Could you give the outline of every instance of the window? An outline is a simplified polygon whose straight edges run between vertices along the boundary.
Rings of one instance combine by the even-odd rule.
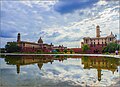
[[[87,39],[86,42],[87,44]]]
[[[92,48],[93,44],[91,41],[91,46]]]
[[[98,44],[99,46],[99,41]]]
[[[94,48],[95,46],[95,41],[94,43]]]
[[[102,43],[102,48],[103,46],[103,41]]]
[[[111,41],[112,41],[111,37],[110,40]]]
[[[23,46],[25,46],[25,43],[23,43]]]

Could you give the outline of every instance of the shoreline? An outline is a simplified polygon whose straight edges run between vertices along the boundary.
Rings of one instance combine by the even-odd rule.
[[[38,56],[51,55],[58,55],[62,56],[63,55],[68,56],[66,55],[73,56],[98,56],[109,57],[120,58],[120,55],[113,55],[99,54],[29,54],[15,53],[0,53],[0,55],[6,55],[11,56],[9,55],[14,56],[18,55],[21,56],[28,56],[29,55],[34,56]]]

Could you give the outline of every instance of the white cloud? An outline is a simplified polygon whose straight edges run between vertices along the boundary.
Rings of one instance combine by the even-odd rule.
[[[47,0],[43,1],[38,1],[40,0],[35,1],[31,1],[27,0],[28,1],[19,1],[22,3],[30,7],[33,7],[33,4],[37,5],[44,8],[46,10],[52,10],[50,9],[54,7],[53,6],[57,1],[58,0],[54,0],[46,1]]]
[[[104,36],[106,33],[107,35],[111,32],[109,31],[113,31],[114,34],[118,34],[119,24],[119,4],[116,3],[118,2],[112,2],[100,1],[91,8],[87,8],[74,11],[76,12],[65,14],[60,14],[53,10],[54,4],[58,1],[23,1],[21,2],[20,0],[20,3],[16,1],[15,3],[10,3],[16,5],[13,7],[9,6],[9,4],[2,5],[2,10],[5,11],[6,15],[2,21],[6,26],[13,27],[18,30],[21,34],[22,36],[22,40],[26,40],[28,39],[36,42],[40,36],[42,36],[44,41],[44,42],[48,43],[52,43],[51,42],[56,45],[62,45],[62,44],[69,47],[78,47],[80,46],[81,38],[85,36],[95,37],[95,29],[96,25],[100,25],[100,26],[102,33],[100,33]],[[57,32],[58,35],[54,34]],[[59,42],[62,41],[64,42]]]
[[[99,5],[106,5],[107,3],[107,1],[105,0],[101,0],[96,4]]]

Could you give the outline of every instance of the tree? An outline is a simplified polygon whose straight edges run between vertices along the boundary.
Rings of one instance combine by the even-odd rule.
[[[120,44],[117,45],[117,50],[119,50],[120,52]]]
[[[83,52],[84,52],[90,49],[90,47],[86,44],[85,43],[82,47]]]
[[[114,53],[116,49],[117,50],[120,50],[120,45],[116,43],[112,43],[114,42],[111,43],[110,42],[107,46],[103,48],[102,52],[105,53],[105,52]]]
[[[55,50],[58,52],[60,52],[60,50],[58,49]]]
[[[14,52],[19,52],[20,50],[20,48],[17,44],[17,42],[8,42],[5,47],[6,51],[11,53]]]
[[[0,48],[0,52],[3,53],[5,53],[6,52],[5,48]]]
[[[64,52],[67,53],[67,49],[65,49]]]
[[[72,55],[73,50],[71,48],[70,52]]]

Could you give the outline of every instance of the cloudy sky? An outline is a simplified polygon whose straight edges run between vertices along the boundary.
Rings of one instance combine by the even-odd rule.
[[[0,36],[1,40],[1,47],[5,47],[6,42],[11,41],[16,41],[17,33],[20,32],[21,34],[21,39],[24,41],[38,42],[37,41],[41,35],[42,39],[43,38],[44,43],[51,43],[51,42],[55,45],[63,45],[69,47],[80,47],[80,43],[82,40],[82,38],[86,36],[95,37],[95,29],[96,25],[100,25],[101,31],[101,35],[104,36],[109,35],[111,31],[118,36],[117,38],[120,36],[119,31],[119,8],[120,8],[119,4],[120,2],[117,0],[35,0],[31,1],[27,0],[17,0],[19,1],[13,0],[2,0],[4,1],[0,1],[1,7],[0,13],[1,25],[1,32]]]

